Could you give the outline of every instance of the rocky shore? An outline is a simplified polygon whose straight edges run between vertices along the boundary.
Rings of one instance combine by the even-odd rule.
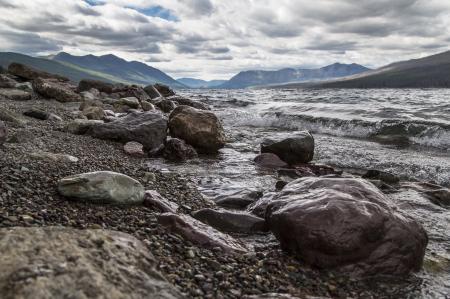
[[[161,156],[170,161],[182,161],[214,154],[226,144],[226,135],[218,118],[202,102],[178,96],[167,86],[150,85],[145,88],[85,80],[76,86],[63,78],[14,64],[7,74],[0,74],[0,248],[5,259],[0,265],[9,270],[0,275],[0,294],[7,299],[19,294],[27,298],[67,297],[80,298],[124,298],[312,298],[321,297],[386,298],[395,297],[400,288],[393,289],[387,286],[395,282],[400,286],[414,280],[412,273],[421,270],[428,238],[421,224],[402,211],[387,195],[399,181],[395,176],[378,171],[368,171],[363,179],[325,166],[310,164],[314,154],[314,137],[305,131],[283,140],[268,140],[261,145],[261,153],[254,162],[261,167],[276,169],[283,179],[277,183],[277,193],[229,198],[216,203],[201,197],[194,181],[176,174],[153,170],[148,157]],[[446,188],[424,184],[421,191],[438,205],[448,206],[450,192]],[[75,280],[81,273],[86,276],[85,280]],[[77,266],[77,258],[86,266]]]

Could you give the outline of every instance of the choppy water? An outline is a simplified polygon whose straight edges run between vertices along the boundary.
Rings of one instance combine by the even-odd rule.
[[[417,89],[403,90],[260,90],[186,90],[181,93],[209,104],[223,122],[229,142],[218,157],[197,160],[184,164],[168,164],[161,159],[151,162],[154,167],[185,173],[197,180],[204,195],[213,199],[217,196],[244,188],[253,188],[265,191],[273,190],[277,178],[275,174],[257,168],[252,162],[259,150],[259,145],[264,138],[288,136],[298,130],[310,130],[316,139],[315,162],[354,172],[375,169],[391,172],[406,179],[431,182],[450,187],[450,89],[421,90]],[[404,296],[430,298],[446,298],[450,293],[450,213],[448,209],[435,206],[413,191],[406,189],[392,196],[411,214],[423,223],[430,236],[425,270],[417,276],[422,283]]]

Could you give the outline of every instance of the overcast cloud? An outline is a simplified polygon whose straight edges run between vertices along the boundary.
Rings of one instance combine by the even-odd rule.
[[[152,65],[175,77],[191,76],[206,79],[225,79],[242,70],[257,69],[276,69],[286,67],[318,67],[337,62],[350,63],[355,62],[371,67],[381,66],[397,60],[420,57],[447,50],[450,38],[450,1],[436,0],[314,0],[131,0],[0,0],[0,51],[14,51],[34,55],[43,55],[64,51],[76,55],[93,54],[97,55],[113,53],[128,60],[138,60]]]

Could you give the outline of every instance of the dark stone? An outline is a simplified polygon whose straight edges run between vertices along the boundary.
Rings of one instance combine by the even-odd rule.
[[[172,138],[167,140],[164,148],[163,154],[164,158],[170,161],[180,162],[196,158],[198,157],[197,153],[193,147],[187,144],[183,140],[176,138]]]
[[[23,114],[26,116],[41,120],[47,120],[49,117],[49,113],[43,110],[39,109],[32,109],[25,111]]]
[[[258,166],[266,168],[281,168],[288,167],[288,164],[280,159],[278,156],[272,153],[263,153],[255,157],[254,161]]]
[[[306,131],[301,132],[297,132],[295,136],[281,140],[276,140],[266,139],[261,145],[261,153],[271,153],[275,154],[282,160],[291,165],[302,163],[306,163],[310,162],[313,158],[314,154],[314,139],[310,133]]]
[[[93,88],[99,91],[99,92],[103,92],[109,94],[113,92],[114,86],[112,83],[109,83],[98,80],[84,79],[79,82],[78,87],[78,92],[88,91],[92,89]]]
[[[175,102],[179,105],[183,105],[188,106],[201,110],[210,110],[210,108],[206,105],[198,101],[195,101],[191,99],[185,97],[177,96],[173,96],[168,99]]]
[[[377,170],[368,170],[362,177],[366,179],[376,180],[380,180],[388,184],[395,184],[399,183],[400,179],[396,176],[392,174],[385,172]]]
[[[33,68],[22,64],[13,62],[9,65],[8,70],[9,73],[26,80],[34,80],[38,78],[47,79],[56,79],[56,80],[65,82],[69,81],[69,79],[60,75],[52,74],[42,71]]]
[[[275,197],[276,193],[274,192],[269,192],[265,194],[264,195],[264,196],[247,206],[246,211],[251,213],[259,217],[264,218],[265,218],[267,208],[270,203],[272,203],[274,197]]]
[[[144,90],[150,98],[151,99],[155,99],[161,97],[163,97],[162,96],[156,88],[152,85],[149,85],[145,87]]]
[[[335,169],[331,167],[326,165],[310,164],[298,164],[293,168],[286,168],[278,169],[277,173],[280,176],[286,176],[292,178],[310,177],[325,176],[342,176],[343,171],[339,170],[335,170]]]
[[[159,99],[157,99],[153,102],[155,106],[165,113],[169,113],[174,110],[177,106],[173,101],[163,98]]]
[[[158,83],[154,85],[155,89],[164,97],[174,96],[175,94],[175,93],[170,87],[166,85],[160,84],[158,84]]]
[[[151,190],[147,190],[144,194],[144,200],[143,205],[147,207],[155,208],[160,211],[164,213],[176,213],[179,207],[176,203],[172,202],[165,198],[160,195],[157,191]]]
[[[288,183],[288,182],[280,180],[278,181],[277,181],[275,186],[276,190],[281,191]]]
[[[119,98],[125,98],[134,97],[138,99],[140,101],[148,101],[151,99],[142,87],[141,87],[133,85],[129,86],[122,87],[118,90],[114,90],[113,95],[115,95]]]
[[[249,189],[242,189],[240,190],[234,190],[226,194],[221,195],[217,196],[214,200],[216,204],[223,207],[240,209],[244,209],[250,204],[251,204],[263,196],[262,191]]]

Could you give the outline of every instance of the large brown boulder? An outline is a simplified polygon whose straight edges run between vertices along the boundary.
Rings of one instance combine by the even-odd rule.
[[[34,80],[38,78],[49,79],[54,79],[65,82],[69,81],[69,79],[60,75],[52,74],[39,70],[33,68],[19,63],[13,63],[9,64],[8,71],[9,73],[26,80]]]
[[[156,269],[158,263],[146,247],[138,240],[132,236],[124,233],[105,230],[80,230],[58,227],[41,227],[29,228],[16,227],[0,229],[0,250],[2,254],[0,261],[0,288],[2,298],[32,298],[36,299],[53,298],[109,298],[113,299],[126,298],[160,298],[171,299],[183,297]]]
[[[173,110],[169,117],[169,129],[171,136],[185,140],[189,144],[193,146],[201,153],[215,153],[224,146],[226,142],[223,128],[221,123],[215,114],[209,111],[200,110],[187,106],[182,105]]]
[[[98,80],[84,79],[79,82],[78,87],[78,92],[82,92],[91,90],[93,88],[101,92],[107,93],[109,94],[113,92],[114,86],[112,83],[105,82]]]
[[[405,275],[413,271],[417,271],[421,268],[428,239],[427,235],[422,226],[408,216],[401,213],[393,203],[372,184],[361,179],[347,178],[319,178],[311,177],[296,180],[288,184],[274,199],[267,208],[266,219],[270,229],[280,242],[283,249],[297,256],[308,264],[322,268],[337,268],[341,271],[349,272],[355,275],[375,275],[379,274],[394,275]]]
[[[82,97],[75,92],[76,87],[68,83],[53,79],[46,79],[38,78],[33,81],[33,89],[45,98],[54,99],[60,102],[82,102]]]
[[[5,125],[1,120],[0,123],[0,146],[4,144],[2,143],[5,143],[7,139],[7,129]]]
[[[154,112],[133,112],[124,117],[108,123],[95,124],[89,128],[87,134],[100,139],[113,140],[125,143],[131,141],[135,141],[141,143],[144,147],[144,149],[153,153],[162,149],[167,136],[167,119],[161,114]]]
[[[306,131],[301,132],[297,132],[295,136],[280,140],[265,139],[261,145],[261,153],[272,153],[278,156],[282,160],[287,163],[291,165],[302,163],[306,163],[310,162],[313,158],[314,154],[314,139],[312,135]]]

